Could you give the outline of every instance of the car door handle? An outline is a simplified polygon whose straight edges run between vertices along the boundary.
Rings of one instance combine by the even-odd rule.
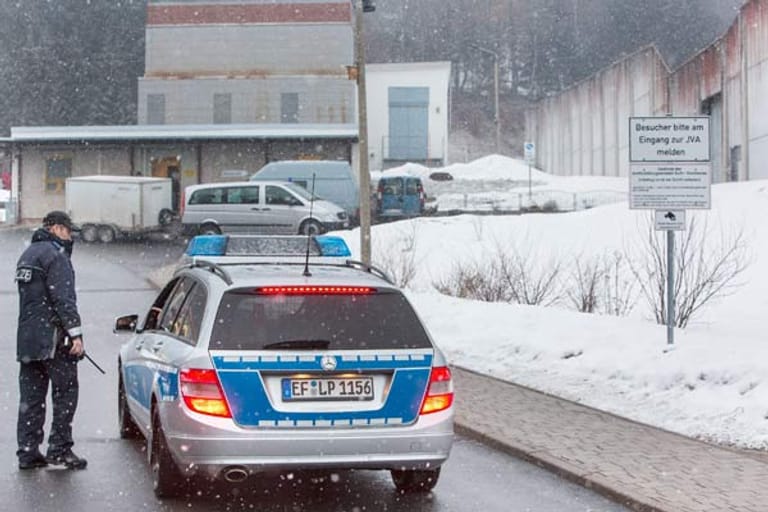
[[[254,211],[260,211],[261,209],[256,207],[252,207],[251,210]]]

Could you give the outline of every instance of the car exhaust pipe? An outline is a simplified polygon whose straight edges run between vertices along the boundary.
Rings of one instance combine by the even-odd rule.
[[[247,470],[243,467],[239,466],[230,466],[221,471],[225,480],[230,483],[238,483],[242,482],[248,478],[249,474]]]

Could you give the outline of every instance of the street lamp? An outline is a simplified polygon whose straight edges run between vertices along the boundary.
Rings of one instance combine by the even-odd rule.
[[[497,154],[500,154],[501,140],[500,114],[499,109],[499,60],[498,53],[492,50],[480,46],[476,44],[469,44],[470,47],[479,51],[490,55],[494,57],[494,106],[495,110],[494,119],[496,134],[496,138],[495,145]]]
[[[368,146],[365,68],[365,54],[363,24],[363,13],[375,11],[373,0],[352,0],[355,12],[355,37],[358,95],[359,152],[359,183],[360,235],[361,261],[367,265],[371,265],[371,223],[370,200],[370,180]]]

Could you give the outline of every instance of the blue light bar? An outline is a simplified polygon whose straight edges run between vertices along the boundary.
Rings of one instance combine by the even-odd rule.
[[[323,256],[332,257],[351,257],[351,253],[345,241],[341,237],[333,236],[316,236],[315,239]]]
[[[272,257],[276,256],[297,257],[306,255],[308,239],[302,236],[264,236],[242,235],[199,235],[191,239],[186,250],[186,255],[190,257],[245,257],[249,256],[262,257]],[[316,236],[311,238],[310,251],[310,256],[335,257],[351,257],[351,252],[343,238],[335,236]]]
[[[228,236],[224,235],[199,235],[191,239],[186,250],[186,254],[193,257],[198,256],[225,256],[228,240]]]

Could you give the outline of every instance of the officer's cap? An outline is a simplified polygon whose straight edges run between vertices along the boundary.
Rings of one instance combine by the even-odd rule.
[[[74,232],[80,231],[80,227],[74,224],[70,216],[66,213],[62,211],[51,211],[44,217],[43,222],[43,227],[50,227],[56,225],[61,225],[69,229]]]

